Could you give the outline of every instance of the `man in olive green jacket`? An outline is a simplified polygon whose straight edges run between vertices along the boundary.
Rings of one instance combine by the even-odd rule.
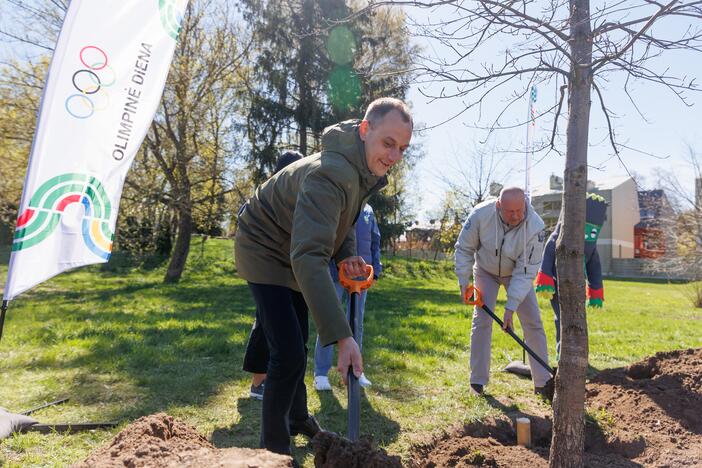
[[[365,275],[365,262],[356,253],[353,225],[368,198],[387,184],[386,172],[400,160],[412,136],[412,120],[407,106],[397,99],[382,98],[371,103],[362,121],[346,121],[326,129],[322,139],[322,151],[291,164],[261,185],[239,213],[235,254],[238,274],[247,281],[257,305],[257,319],[261,324],[269,346],[270,358],[263,400],[261,439],[263,447],[278,453],[290,453],[290,435],[303,434],[312,437],[319,429],[318,422],[308,413],[304,377],[306,364],[308,329],[307,306],[311,311],[322,345],[338,344],[337,368],[346,382],[346,372],[350,365],[358,378],[362,372],[362,358],[351,332],[328,270],[331,257],[352,277]]]

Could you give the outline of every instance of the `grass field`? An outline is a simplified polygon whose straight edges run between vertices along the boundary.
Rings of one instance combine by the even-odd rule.
[[[155,261],[139,264],[115,257],[106,267],[91,266],[58,276],[12,301],[0,347],[0,406],[17,412],[60,397],[70,397],[69,403],[34,414],[43,423],[117,420],[122,424],[116,430],[64,435],[17,434],[0,443],[0,466],[65,466],[81,459],[109,439],[123,426],[143,415],[164,411],[193,425],[219,447],[257,447],[260,403],[248,398],[249,375],[240,370],[244,348],[255,310],[245,282],[236,277],[231,241],[194,239],[187,270],[179,285],[161,284],[165,264]],[[451,264],[385,258],[386,275],[368,294],[364,342],[365,371],[374,384],[363,396],[361,430],[390,452],[406,456],[414,440],[456,424],[501,411],[488,400],[468,396],[469,309],[460,303]],[[605,284],[606,308],[589,314],[590,360],[593,370],[620,366],[658,351],[702,346],[702,312],[691,307],[684,284],[607,280]],[[530,382],[497,371],[511,358],[521,358],[521,352],[508,336],[494,330],[490,394],[512,396],[516,402],[529,398]],[[312,375],[308,370],[309,406],[325,428],[344,433],[346,429],[346,394],[337,375],[333,375],[334,392],[319,394],[312,389]],[[553,359],[554,330],[550,307],[543,301],[542,311]],[[299,436],[295,455],[312,467],[312,454]],[[7,251],[0,258],[0,281],[4,281],[7,269]],[[502,292],[498,312],[505,305]]]

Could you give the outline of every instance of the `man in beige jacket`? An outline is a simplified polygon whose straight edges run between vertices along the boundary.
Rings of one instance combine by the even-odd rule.
[[[507,294],[504,316],[504,328],[513,328],[513,315],[516,311],[525,334],[525,341],[544,361],[548,362],[547,342],[534,289],[532,285],[541,263],[545,238],[544,223],[528,202],[522,189],[515,187],[502,189],[498,199],[486,201],[474,207],[462,229],[455,247],[455,268],[462,297],[467,286],[475,280],[475,285],[481,292],[486,306],[494,311],[500,284],[506,288]],[[471,334],[470,365],[471,369],[470,382],[472,391],[480,395],[489,379],[491,352],[492,318],[482,310],[476,307],[473,314]],[[541,393],[544,385],[551,376],[540,364],[530,358],[529,362],[536,392]]]

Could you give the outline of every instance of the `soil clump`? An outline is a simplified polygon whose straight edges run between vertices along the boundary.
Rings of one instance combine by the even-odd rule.
[[[586,387],[586,404],[594,418],[589,418],[586,424],[585,465],[591,467],[702,467],[702,348],[659,353],[627,367],[602,371],[589,381]],[[509,406],[488,395],[488,401],[506,412],[503,416],[450,429],[443,434],[423,444],[417,444],[410,460],[410,465],[423,468],[485,466],[495,467],[524,466],[535,468],[548,466],[548,461],[552,422],[549,409],[542,404],[529,409],[527,413],[509,410]],[[532,448],[517,446],[514,422],[517,417],[530,417],[532,430]]]
[[[217,449],[191,426],[164,413],[159,413],[140,418],[117,434],[107,446],[97,450],[82,462],[75,464],[74,468],[138,468],[213,467],[240,468],[256,467],[263,468],[274,468],[293,467],[292,457],[277,454],[264,450],[256,449],[234,448]]]

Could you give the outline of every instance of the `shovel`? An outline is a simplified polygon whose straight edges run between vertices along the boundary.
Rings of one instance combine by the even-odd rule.
[[[366,265],[366,271],[367,275],[366,279],[360,280],[356,280],[346,277],[345,268],[339,268],[339,275],[340,283],[349,293],[350,308],[349,321],[350,327],[355,341],[358,342],[358,331],[360,327],[358,310],[358,303],[361,291],[365,290],[371,287],[373,280],[373,269],[371,265]],[[358,380],[353,372],[352,366],[349,366],[348,375],[348,438],[353,442],[358,442],[360,435],[360,386]]]
[[[530,356],[547,370],[552,377],[544,384],[544,395],[549,401],[553,401],[555,390],[555,386],[554,379],[557,372],[547,364],[510,328],[507,328],[506,331]],[[465,289],[464,302],[469,305],[473,305],[479,307],[485,312],[502,327],[504,325],[502,320],[491,310],[483,302],[480,290],[471,285]]]
[[[0,440],[10,436],[13,432],[38,432],[43,434],[47,434],[55,432],[62,433],[72,433],[82,431],[117,427],[118,422],[86,423],[52,424],[39,424],[37,420],[28,416],[37,411],[53,405],[58,405],[66,402],[69,398],[63,398],[19,413],[11,413],[0,407]]]

